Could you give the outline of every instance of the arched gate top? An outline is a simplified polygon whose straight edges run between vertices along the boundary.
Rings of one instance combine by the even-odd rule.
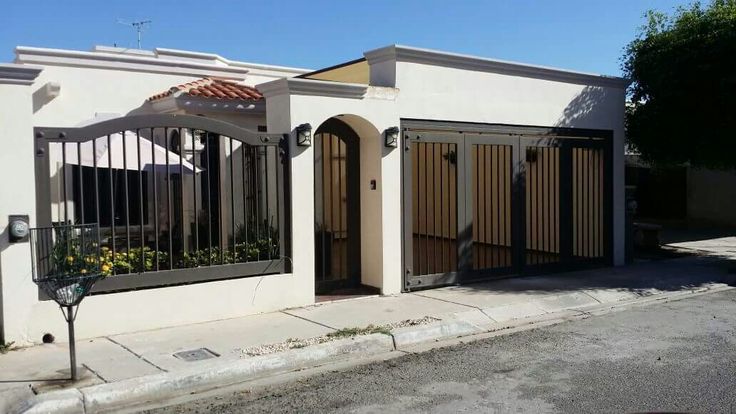
[[[229,137],[249,145],[279,145],[284,136],[280,134],[272,134],[253,131],[225,121],[193,115],[165,114],[152,114],[148,115],[132,115],[103,121],[83,127],[39,127],[33,128],[36,138],[44,138],[51,141],[82,142],[104,136],[121,132],[155,128],[166,128],[175,129],[179,128],[201,130]]]

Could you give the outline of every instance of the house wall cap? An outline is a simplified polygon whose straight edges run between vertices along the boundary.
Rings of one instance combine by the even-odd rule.
[[[362,99],[368,90],[368,85],[317,80],[296,78],[284,78],[257,85],[256,88],[267,98],[284,94],[299,95],[309,95],[356,99]]]
[[[392,45],[363,53],[370,65],[388,61],[397,61],[456,68],[477,71],[497,73],[506,75],[548,79],[563,82],[599,86],[625,88],[630,84],[630,80],[618,77],[587,73],[555,68],[521,63],[439,51],[398,45]]]
[[[30,65],[25,65],[10,63],[0,63],[0,84],[8,84],[31,85],[42,71],[42,67]]]
[[[82,51],[18,46],[15,50],[16,56],[15,63],[28,63],[46,65],[55,65],[128,70],[155,73],[180,74],[192,76],[216,76],[230,79],[243,80],[251,70],[282,72],[285,77],[308,72],[306,69],[292,68],[235,61],[230,60],[214,54],[157,48],[151,51],[103,46],[97,46],[91,51]]]
[[[275,65],[264,64],[231,60],[216,54],[207,53],[164,48],[154,48],[155,51],[158,56],[169,56],[190,58],[209,59],[221,62],[231,66],[272,71],[286,72],[295,75],[299,75],[311,72],[312,69]]]

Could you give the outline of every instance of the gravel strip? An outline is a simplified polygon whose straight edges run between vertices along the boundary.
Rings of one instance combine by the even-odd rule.
[[[243,358],[247,357],[264,355],[294,349],[302,348],[307,346],[319,344],[345,338],[344,336],[334,336],[324,335],[322,336],[304,339],[296,338],[289,338],[285,341],[279,343],[255,346],[239,350]],[[426,316],[419,319],[409,319],[376,327],[371,326],[365,329],[366,333],[358,333],[361,335],[369,333],[370,328],[378,329],[383,328],[389,331],[393,329],[426,324],[442,320],[431,316]]]

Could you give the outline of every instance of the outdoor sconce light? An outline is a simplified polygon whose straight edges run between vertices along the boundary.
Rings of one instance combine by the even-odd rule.
[[[20,215],[9,216],[9,243],[18,243],[28,241],[29,233],[29,220],[28,216]]]
[[[296,127],[297,137],[297,146],[311,146],[312,132],[312,127],[309,123],[305,123],[300,125]]]
[[[395,148],[398,146],[399,132],[399,128],[394,126],[386,129],[384,133],[385,137],[385,146],[391,148]]]

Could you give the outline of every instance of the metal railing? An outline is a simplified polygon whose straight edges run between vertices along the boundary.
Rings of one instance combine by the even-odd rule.
[[[288,144],[283,135],[254,132],[229,123],[202,117],[183,115],[138,115],[114,119],[80,128],[35,128],[37,212],[38,226],[99,223],[96,239],[99,246],[101,271],[106,277],[95,285],[93,292],[107,292],[288,272],[289,226]]]

